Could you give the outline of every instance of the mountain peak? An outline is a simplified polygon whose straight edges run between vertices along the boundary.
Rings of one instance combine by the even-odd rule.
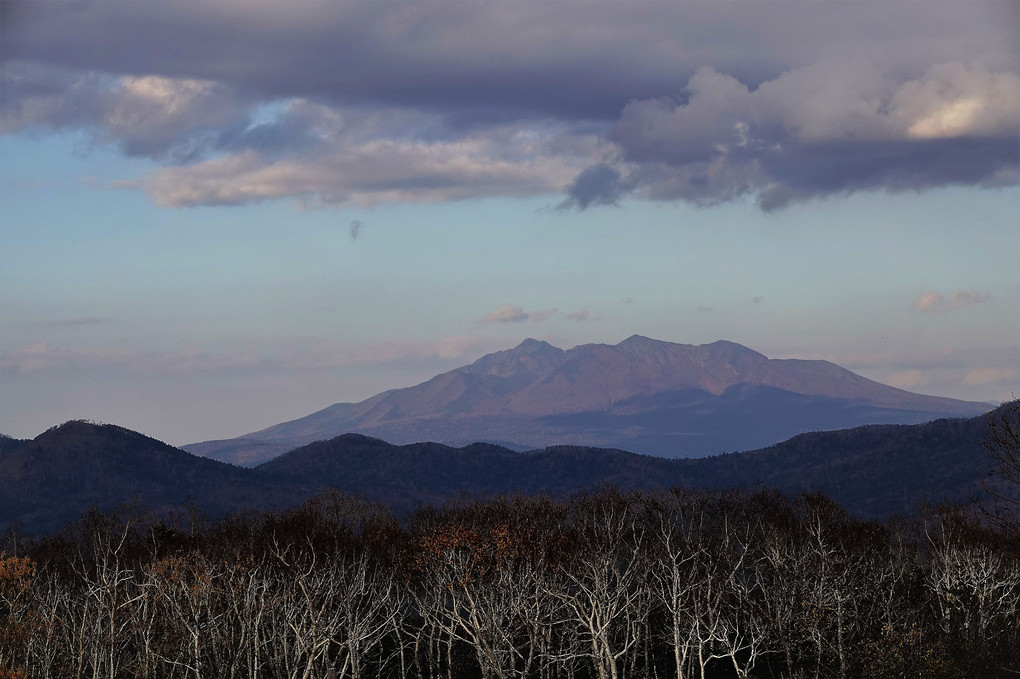
[[[618,344],[617,346],[624,347],[667,344],[667,342],[657,340],[638,334],[634,334],[629,337]]]
[[[462,370],[478,375],[489,375],[499,377],[513,377],[521,375],[537,376],[546,372],[563,360],[564,351],[546,342],[528,338],[512,349],[493,353],[484,356]]]
[[[736,342],[724,340],[719,340],[703,346],[713,350],[730,355],[735,355],[749,357],[764,360],[768,360],[767,356]]]
[[[101,438],[113,436],[122,436],[139,437],[143,435],[120,426],[101,423],[83,419],[68,420],[60,425],[53,426],[41,434],[36,440],[79,438]]]
[[[526,338],[521,343],[511,350],[516,353],[521,353],[532,354],[541,352],[546,353],[551,351],[559,354],[563,351],[547,342],[531,338]]]

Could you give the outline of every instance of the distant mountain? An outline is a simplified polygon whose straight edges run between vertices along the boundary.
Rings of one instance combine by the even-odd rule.
[[[826,361],[771,359],[741,345],[724,341],[698,346],[669,343],[635,335],[617,345],[587,344],[566,351],[530,338],[513,349],[486,355],[474,363],[437,376],[414,387],[384,392],[359,403],[338,403],[310,415],[234,439],[188,445],[185,449],[211,458],[251,466],[308,443],[352,431],[398,443],[432,441],[459,446],[472,441],[487,441],[521,449],[567,444],[620,448],[667,457],[692,457],[764,446],[807,431],[832,430],[867,424],[913,424],[947,416],[973,416],[991,409],[985,404],[915,394],[874,382]]]
[[[303,499],[310,491],[299,484],[266,477],[259,473],[196,456],[135,432],[117,426],[71,421],[51,429],[5,454],[0,453],[0,527],[16,522],[26,531],[32,532],[57,529],[65,521],[76,518],[89,507],[109,508],[137,499],[145,505],[163,511],[184,506],[190,499],[209,513],[218,514],[243,507],[285,506]]]

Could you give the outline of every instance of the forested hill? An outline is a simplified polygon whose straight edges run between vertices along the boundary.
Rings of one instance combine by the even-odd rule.
[[[980,442],[987,416],[969,419],[943,419],[920,425],[887,425],[805,434],[765,449],[692,460],[672,460],[609,449],[574,446],[559,446],[523,453],[483,443],[461,448],[429,443],[394,446],[375,438],[349,434],[301,447],[256,468],[271,475],[357,492],[404,510],[425,502],[438,502],[465,492],[485,495],[514,492],[563,495],[604,484],[625,488],[647,489],[662,486],[702,487],[775,486],[787,492],[816,491],[830,495],[858,516],[878,517],[914,511],[918,502],[967,501],[979,492],[993,465]]]
[[[29,531],[54,530],[92,505],[105,509],[135,499],[165,512],[192,502],[210,516],[257,507],[297,505],[318,489],[335,488],[388,504],[401,514],[423,504],[438,504],[463,494],[486,496],[516,492],[564,497],[582,489],[608,484],[623,489],[650,489],[656,487],[714,488],[773,486],[792,494],[807,491],[826,493],[856,516],[874,518],[914,511],[918,502],[969,501],[980,492],[994,465],[980,443],[988,422],[988,415],[969,419],[943,419],[920,425],[887,425],[805,434],[765,449],[692,460],[673,460],[602,448],[559,446],[521,453],[495,445],[478,443],[458,448],[430,442],[398,446],[354,433],[300,447],[252,470],[200,458],[119,426],[72,422],[56,427],[29,442],[11,443],[0,457],[0,527],[16,522]]]
[[[286,506],[300,501],[311,491],[284,479],[269,479],[260,474],[190,454],[144,435],[115,425],[70,421],[50,430],[4,454],[0,461],[0,526],[16,522],[25,530],[30,532],[54,530],[91,507],[107,508],[134,501],[159,511],[181,508],[191,502],[211,514],[220,514],[248,507]]]
[[[940,419],[923,425],[875,425],[837,431],[804,434],[762,450],[730,454],[690,462],[697,471],[692,480],[699,485],[724,485],[727,478],[749,485],[776,486],[788,491],[819,491],[831,496],[860,516],[881,517],[893,512],[911,513],[918,502],[966,501],[981,492],[993,464],[981,442],[987,428],[988,415],[967,419]]]

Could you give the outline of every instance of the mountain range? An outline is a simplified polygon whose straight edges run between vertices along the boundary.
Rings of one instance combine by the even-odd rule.
[[[762,447],[804,432],[841,429],[868,424],[915,424],[946,416],[974,416],[991,409],[987,404],[915,394],[872,381],[825,360],[772,359],[737,343],[722,341],[697,346],[661,341],[635,335],[616,345],[588,344],[566,350],[529,338],[513,349],[493,353],[412,387],[387,391],[357,403],[337,403],[312,414],[233,439],[201,442],[184,446],[190,452],[239,465],[254,466],[304,444],[354,432],[399,444],[430,441],[456,446],[484,440],[518,451],[565,444],[617,448],[663,457],[686,458]]]
[[[0,436],[0,529],[16,524],[27,533],[51,532],[91,507],[106,509],[134,501],[163,514],[192,505],[211,517],[249,509],[284,508],[298,504],[317,491],[333,487],[391,505],[400,514],[420,504],[444,502],[465,493],[481,496],[517,492],[565,495],[605,483],[630,490],[670,486],[693,487],[774,486],[786,492],[818,491],[830,495],[857,516],[882,518],[894,512],[911,513],[919,502],[968,501],[981,491],[993,465],[980,442],[988,427],[988,414],[969,419],[945,418],[919,425],[872,425],[839,431],[806,433],[761,450],[695,459],[670,459],[586,446],[557,446],[523,452],[483,442],[457,448],[437,443],[395,445],[359,434],[347,434],[303,446],[251,469],[203,458],[121,427],[72,420],[28,441]]]

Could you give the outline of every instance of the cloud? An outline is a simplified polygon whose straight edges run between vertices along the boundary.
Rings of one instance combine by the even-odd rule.
[[[977,386],[1000,383],[1005,384],[1016,380],[1020,375],[1020,371],[1010,368],[977,368],[966,373],[962,382],[969,386]]]
[[[498,5],[439,1],[426,4],[292,1],[284,8],[274,3],[224,0],[198,3],[84,3],[65,6],[40,5],[31,0],[5,2],[3,34],[6,59],[50,63],[82,71],[147,73],[212,80],[250,91],[267,100],[294,97],[331,98],[372,104],[552,115],[564,118],[613,118],[627,102],[669,93],[703,64],[756,84],[829,55],[862,54],[888,67],[909,71],[978,54],[992,66],[1015,65],[1015,6],[1011,3],[949,3],[920,7],[895,3],[755,3],[739,9],[715,3],[644,2],[639,13],[626,3],[551,3],[533,0]]]
[[[928,383],[929,379],[924,372],[915,369],[897,372],[888,377],[885,381],[888,385],[902,389],[911,389],[919,387]]]
[[[356,219],[352,220],[349,226],[349,231],[351,240],[356,240],[364,226],[363,222]]]
[[[953,293],[947,298],[937,291],[929,291],[919,294],[912,303],[912,308],[917,311],[938,313],[949,311],[985,302],[991,299],[991,294],[974,291],[965,291],[961,290]]]
[[[189,165],[168,167],[143,179],[117,183],[120,187],[139,188],[150,194],[157,204],[169,207],[196,205],[240,205],[282,198],[296,198],[314,204],[334,206],[358,205],[363,207],[396,202],[431,203],[489,196],[527,196],[558,191],[581,163],[571,155],[545,152],[543,148],[554,140],[540,137],[524,129],[489,130],[487,134],[453,140],[430,140],[417,138],[399,130],[388,130],[382,139],[345,126],[339,119],[333,128],[319,132],[321,139],[315,150],[292,156],[271,155],[252,148]]]
[[[595,320],[595,316],[588,310],[581,310],[565,314],[566,319],[576,322],[582,322],[591,320]]]
[[[499,323],[515,323],[529,320],[536,323],[543,322],[557,313],[557,309],[553,308],[531,312],[525,312],[521,305],[508,304],[487,314],[478,321],[482,324]]]
[[[930,394],[985,401],[1008,397],[1009,393],[1017,391],[1017,381],[1020,377],[1020,365],[1016,345],[997,346],[986,345],[976,349],[972,346],[955,348],[933,346],[928,349],[919,348],[912,338],[905,336],[898,339],[876,339],[874,350],[869,352],[852,351],[836,353],[811,354],[809,350],[790,352],[782,357],[806,359],[827,360],[871,379],[903,389]],[[890,341],[896,344],[896,348],[889,347]]]
[[[900,82],[866,62],[822,62],[788,71],[753,88],[708,66],[697,71],[688,82],[685,99],[679,103],[666,96],[628,103],[608,137],[615,143],[638,195],[657,200],[680,200],[700,205],[713,205],[751,194],[763,210],[779,209],[794,201],[871,190],[914,191],[950,185],[998,186],[1015,184],[1020,180],[1016,160],[1020,150],[1020,74],[956,62],[935,64],[920,76]]]
[[[117,78],[91,73],[76,76],[54,69],[23,64],[6,65],[2,84],[7,88],[4,105],[0,109],[0,131],[11,132],[27,128],[82,129],[90,132],[96,142],[117,144],[127,156],[173,157],[177,160],[184,160],[201,152],[204,148],[215,146],[217,136],[246,124],[250,102],[241,97],[231,87],[211,81],[186,78],[168,78],[152,75]]]
[[[623,181],[620,172],[608,164],[598,163],[585,168],[566,189],[567,198],[558,207],[562,209],[573,207],[583,210],[592,206],[606,206],[617,205],[620,199],[628,190],[627,183]]]
[[[530,315],[524,311],[522,306],[517,305],[508,304],[487,314],[479,321],[484,324],[491,323],[509,323],[525,321],[529,319]]]
[[[759,305],[760,304],[764,301],[764,297],[762,296],[756,296],[752,298],[751,303],[755,305]]]
[[[943,295],[935,291],[930,291],[920,294],[915,298],[912,304],[913,309],[919,311],[937,311],[944,307],[945,299]]]
[[[553,308],[548,309],[535,312],[530,312],[528,315],[533,322],[542,322],[546,320],[557,313],[557,309]]]
[[[1,130],[85,131],[96,144],[112,144],[128,155],[155,158],[164,168],[117,184],[147,191],[160,206],[237,205],[281,198],[322,206],[451,201],[479,197],[566,194],[560,206],[586,209],[617,204],[626,197],[709,205],[751,196],[767,211],[795,202],[862,191],[917,191],[952,185],[991,187],[1018,184],[1020,102],[1015,2],[939,3],[924,6],[923,21],[913,3],[755,3],[735,9],[728,3],[645,2],[638,13],[625,3],[312,2],[277,3],[48,3],[14,0],[4,4]]]

